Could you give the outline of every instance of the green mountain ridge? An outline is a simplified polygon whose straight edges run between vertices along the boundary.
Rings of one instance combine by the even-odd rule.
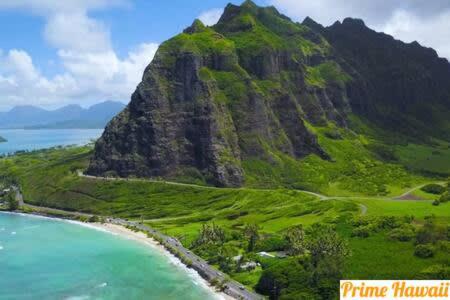
[[[88,170],[89,174],[128,177],[162,177],[174,180],[200,181],[219,186],[262,186],[266,184],[295,187],[303,186],[308,172],[318,172],[308,167],[308,161],[313,162],[316,169],[325,169],[326,173],[341,172],[343,163],[350,169],[346,156],[360,148],[364,164],[379,161],[394,162],[389,158],[392,146],[414,143],[448,143],[450,100],[450,65],[432,50],[421,47],[417,43],[405,44],[383,34],[372,31],[360,20],[348,19],[327,28],[321,26],[308,18],[301,24],[293,22],[272,7],[262,8],[247,0],[240,6],[229,4],[216,26],[208,27],[197,20],[182,33],[163,43],[149,66],[128,107],[111,122],[98,142]],[[342,140],[342,149],[330,148],[330,140]],[[373,140],[367,141],[358,138],[358,133],[370,134]]]

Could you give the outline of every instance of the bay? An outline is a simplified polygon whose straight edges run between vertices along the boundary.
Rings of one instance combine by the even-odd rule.
[[[104,129],[50,129],[34,130],[12,129],[0,129],[0,136],[4,137],[7,141],[7,142],[0,143],[0,155],[5,154],[11,154],[18,151],[29,151],[49,148],[57,146],[80,145],[85,145],[92,141],[98,139],[101,135]]]
[[[200,280],[197,275],[163,252],[141,243],[72,222],[25,215],[0,213],[0,299],[118,299],[215,299],[219,296],[214,293]]]

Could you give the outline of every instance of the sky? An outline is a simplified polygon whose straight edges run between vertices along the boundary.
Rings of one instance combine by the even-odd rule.
[[[212,26],[217,21],[228,1],[237,4],[243,1],[200,0],[0,0],[0,87],[0,111],[8,110],[17,105],[32,105],[53,109],[69,104],[79,104],[86,106],[107,100],[115,100],[127,103],[132,93],[141,79],[144,69],[151,61],[160,43],[175,35],[191,24],[195,17]],[[445,0],[255,0],[258,5],[273,5],[292,19],[301,22],[307,15],[325,26],[349,16],[363,19],[367,25],[378,31],[383,31],[405,42],[419,41],[422,45],[435,48],[440,56],[450,58],[450,1]]]

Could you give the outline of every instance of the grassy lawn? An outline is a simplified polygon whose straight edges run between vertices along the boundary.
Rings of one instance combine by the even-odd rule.
[[[416,217],[422,219],[426,216],[434,215],[441,218],[447,218],[450,224],[450,204],[443,204],[439,206],[433,206],[432,201],[414,200],[396,200],[361,198],[363,199],[351,200],[364,205],[368,208],[367,215],[372,216],[381,216],[385,215],[392,216],[400,216],[411,215]]]

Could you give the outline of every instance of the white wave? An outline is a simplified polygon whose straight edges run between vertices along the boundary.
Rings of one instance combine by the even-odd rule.
[[[64,299],[69,300],[86,300],[90,299],[90,296],[86,295],[83,295],[79,296],[70,296]]]
[[[103,288],[107,286],[107,282],[105,282],[100,284],[96,287],[99,288]]]
[[[107,233],[114,235],[118,235],[119,234],[110,231],[106,229],[102,228],[99,227],[91,224],[78,221],[70,220],[60,220],[62,221],[73,224],[80,226],[81,226],[92,229],[102,232]]]
[[[2,246],[0,246],[0,250],[3,250],[5,248]]]
[[[16,232],[14,231],[10,233],[12,234],[10,235],[16,235]]]
[[[23,228],[23,230],[28,230],[38,228],[40,227],[40,225],[37,225],[33,226],[28,226]]]

